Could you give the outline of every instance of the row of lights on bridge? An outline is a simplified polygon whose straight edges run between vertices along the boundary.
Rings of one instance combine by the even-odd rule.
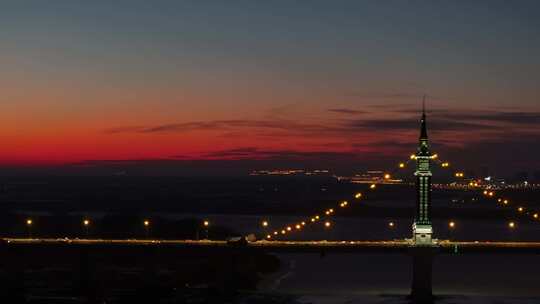
[[[521,206],[517,206],[516,211],[520,214],[528,215],[530,216],[535,220],[539,220],[540,218],[540,214],[537,212],[531,211],[527,211],[525,207]],[[506,206],[510,205],[510,201],[508,199],[500,198],[501,197],[497,198],[497,202],[505,206]],[[483,195],[490,198],[495,198],[495,192],[493,191],[484,190]],[[515,225],[516,224],[512,225],[515,226]]]
[[[311,223],[312,224],[317,222],[321,220],[321,215],[316,215],[306,220],[302,221],[298,223],[284,227],[266,235],[266,239],[270,240],[277,237],[285,235],[290,232],[303,230],[302,229],[306,226]],[[335,214],[336,210],[333,208],[328,208],[324,213],[325,217],[329,217]],[[349,202],[345,200],[341,202],[337,205],[341,208],[345,208],[349,206]],[[332,227],[332,222],[329,220],[324,220],[323,226],[328,229]],[[263,228],[269,227],[269,222],[265,220],[261,223]],[[355,193],[354,198],[358,200],[362,198],[362,193]],[[375,189],[377,185],[371,184],[369,189]]]
[[[81,222],[84,227],[88,227],[91,225],[91,221],[89,219],[85,219]],[[151,224],[150,220],[146,219],[142,221],[142,223],[145,228],[149,228],[151,225]],[[30,227],[34,225],[34,223],[33,219],[29,218],[25,220],[27,226]],[[206,220],[202,221],[202,226],[206,228],[207,228],[210,226],[210,222],[209,220]],[[267,222],[266,225],[268,225]]]

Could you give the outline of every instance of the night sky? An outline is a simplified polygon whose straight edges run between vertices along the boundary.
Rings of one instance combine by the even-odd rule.
[[[132,1],[65,1],[4,1],[0,9],[0,163],[5,167],[75,166],[80,169],[113,164],[137,164],[156,169],[175,163],[182,174],[197,170],[197,162],[209,172],[233,168],[254,169],[282,166],[316,166],[339,170],[394,165],[416,150],[422,94],[427,94],[428,124],[435,153],[469,168],[488,167],[503,174],[540,169],[540,1]]]

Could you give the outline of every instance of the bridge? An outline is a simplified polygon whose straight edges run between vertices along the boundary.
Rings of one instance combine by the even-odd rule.
[[[425,109],[423,109],[420,124],[419,146],[417,152],[410,156],[409,162],[415,162],[416,210],[411,232],[411,237],[406,239],[369,241],[363,240],[323,241],[292,241],[287,239],[290,234],[304,230],[310,225],[321,223],[327,227],[332,225],[330,218],[341,209],[350,207],[349,201],[341,201],[335,208],[331,208],[300,221],[266,233],[261,240],[240,243],[210,240],[115,239],[65,238],[0,238],[0,248],[7,248],[15,252],[33,248],[53,247],[68,250],[76,249],[103,250],[118,248],[156,249],[170,252],[225,251],[256,251],[282,253],[296,252],[321,254],[338,253],[367,253],[406,254],[412,257],[413,268],[411,296],[415,303],[429,303],[433,301],[432,288],[432,259],[436,254],[516,253],[540,254],[540,242],[507,242],[438,240],[433,230],[431,217],[432,185],[431,162],[438,161],[444,169],[449,166],[449,162],[440,162],[437,154],[430,153]],[[496,190],[482,189],[472,183],[471,188],[483,190],[481,194],[503,206],[511,205],[507,198],[497,196]],[[515,211],[534,220],[540,220],[539,214],[518,205]],[[354,193],[352,199],[357,200],[363,199],[363,193]],[[369,186],[369,191],[376,191],[377,185],[373,184]],[[509,228],[515,229],[515,222],[508,222]],[[398,164],[401,169],[406,166],[406,162]],[[150,222],[145,220],[144,225],[149,227]],[[28,220],[27,225],[32,226],[32,221]],[[204,222],[204,226],[208,226],[209,222]],[[450,222],[450,229],[455,223]],[[90,223],[85,220],[84,226]]]
[[[408,240],[352,241],[258,241],[239,246],[235,246],[226,241],[208,240],[176,240],[144,239],[79,239],[57,238],[1,238],[5,246],[15,247],[56,246],[63,246],[67,248],[90,248],[94,247],[105,248],[125,247],[158,248],[166,248],[170,250],[205,250],[209,248],[222,248],[226,250],[259,250],[277,253],[296,253],[300,252],[311,253],[405,253],[410,252],[418,247]],[[443,254],[507,253],[517,253],[540,254],[540,242],[502,242],[480,241],[455,241],[445,240],[439,242],[433,247],[436,253]]]

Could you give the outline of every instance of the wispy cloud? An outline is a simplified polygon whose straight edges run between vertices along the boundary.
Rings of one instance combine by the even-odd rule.
[[[332,108],[327,110],[330,112],[341,114],[357,115],[358,114],[366,114],[369,112],[365,111],[357,110],[345,108]]]
[[[358,157],[358,154],[353,152],[327,151],[312,151],[284,150],[276,150],[262,149],[254,147],[245,147],[239,148],[217,151],[201,155],[205,158],[232,159],[248,159],[281,160],[324,160],[340,158],[344,158],[349,159]]]

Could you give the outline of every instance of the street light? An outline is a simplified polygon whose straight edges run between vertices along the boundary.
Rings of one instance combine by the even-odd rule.
[[[263,226],[261,227],[268,227],[269,224],[268,221],[262,221],[261,225]]]
[[[143,221],[143,224],[145,231],[146,238],[149,238],[150,231],[149,233],[150,225],[150,221],[146,219],[146,220]]]
[[[360,199],[362,197],[362,193],[356,193],[355,196],[356,199]]]
[[[204,220],[203,223],[203,225],[205,229],[206,239],[209,239],[209,228],[210,224],[209,220]]]
[[[331,226],[331,222],[327,221],[326,221],[324,225],[325,225],[326,228],[330,228]]]
[[[516,226],[515,222],[511,221],[508,223],[508,227],[511,229],[515,229]]]
[[[90,220],[86,219],[84,219],[82,223],[85,230],[85,233],[88,238],[89,232],[89,230]]]
[[[28,231],[28,238],[32,238],[32,230],[33,220],[29,218],[29,219],[26,220],[26,224]]]
[[[395,223],[391,221],[388,223],[388,227],[391,229],[393,229],[395,227]]]
[[[399,168],[405,168],[405,163],[400,163],[399,166]]]
[[[455,223],[454,221],[450,221],[448,224],[448,225],[450,229],[454,229],[456,224]]]

